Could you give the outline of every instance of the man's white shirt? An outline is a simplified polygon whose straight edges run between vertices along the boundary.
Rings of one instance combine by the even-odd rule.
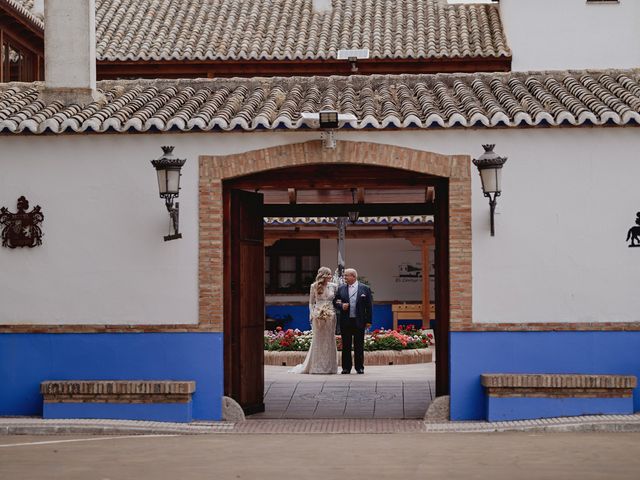
[[[356,306],[357,300],[358,284],[358,280],[351,285],[348,285],[348,290],[350,309],[350,318],[356,318]]]

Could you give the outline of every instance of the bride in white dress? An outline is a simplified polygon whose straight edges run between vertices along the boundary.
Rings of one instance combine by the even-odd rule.
[[[288,372],[306,374],[336,374],[338,370],[337,357],[337,350],[335,333],[336,323],[336,316],[333,301],[337,288],[336,283],[331,283],[332,273],[328,267],[322,267],[318,270],[316,281],[311,285],[309,303],[310,318],[312,329],[312,341],[304,363],[298,365]]]

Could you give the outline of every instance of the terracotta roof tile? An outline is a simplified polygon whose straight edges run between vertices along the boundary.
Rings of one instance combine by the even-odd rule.
[[[339,49],[369,49],[372,58],[510,57],[497,5],[449,5],[440,0],[333,0],[333,10],[329,13],[313,12],[311,0],[97,0],[97,56],[103,60],[158,60],[181,59],[199,60],[254,59],[268,60],[335,59]]]
[[[96,52],[98,60],[274,60],[335,59],[339,49],[369,49],[371,58],[410,58],[511,57],[496,4],[463,4],[449,5],[443,0],[334,0],[331,13],[313,12],[311,0],[96,0]],[[33,6],[33,0],[0,0],[16,5],[42,28],[42,20],[28,12]]]
[[[357,120],[345,125],[353,129],[561,126],[598,125],[640,125],[640,69],[619,71],[527,72],[462,74],[329,77],[308,77],[232,79],[156,80],[103,81],[97,85],[107,98],[106,104],[66,105],[58,101],[44,102],[41,95],[42,83],[12,83],[0,85],[0,132],[79,132],[171,130],[186,131],[280,129],[296,129],[309,127],[301,117],[301,112],[314,112],[328,108],[355,115]]]

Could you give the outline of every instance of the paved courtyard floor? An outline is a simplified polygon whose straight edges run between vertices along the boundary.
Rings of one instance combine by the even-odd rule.
[[[361,419],[366,418],[411,419],[422,418],[435,395],[435,363],[389,366],[366,366],[364,375],[358,375],[353,372],[349,375],[303,375],[287,373],[290,367],[265,366],[265,412],[253,415],[247,419],[295,419],[312,418]]]

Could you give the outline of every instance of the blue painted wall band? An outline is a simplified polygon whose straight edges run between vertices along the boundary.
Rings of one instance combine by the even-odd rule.
[[[491,421],[504,421],[588,415],[613,414],[633,414],[633,398],[627,398],[511,398],[489,397],[487,401],[487,409],[486,420]]]
[[[555,373],[578,374],[616,374],[640,376],[640,331],[577,331],[537,332],[450,332],[450,372],[451,420],[471,420],[484,419],[486,414],[486,401],[480,378],[481,373]],[[634,390],[633,411],[640,412],[640,386]]]
[[[193,400],[193,418],[197,420],[220,420],[223,391],[223,333],[105,333],[101,334],[0,334],[0,415],[42,415],[42,397],[39,392],[39,382],[50,380],[195,380],[197,385]],[[454,332],[450,333],[451,415],[453,420],[469,420],[486,418],[486,402],[480,379],[481,373],[583,373],[640,375],[640,331],[562,332]],[[640,387],[634,390],[633,411],[640,411]]]
[[[283,328],[288,329],[298,329],[304,331],[311,329],[309,318],[309,310],[308,305],[266,305],[266,316],[268,317],[283,321]],[[393,327],[393,316],[391,304],[374,304],[373,319],[371,330],[383,328],[390,329]],[[398,323],[403,324],[411,323],[421,325],[422,321],[404,321]]]
[[[39,390],[40,382],[47,380],[195,380],[197,389],[193,395],[193,418],[197,420],[220,420],[222,416],[223,376],[223,333],[198,333],[105,333],[51,334],[0,334],[0,416],[41,416],[43,409],[43,400]]]
[[[136,404],[114,403],[44,403],[43,418],[48,419],[121,419],[187,423],[192,421],[192,402],[174,403],[154,403]]]

